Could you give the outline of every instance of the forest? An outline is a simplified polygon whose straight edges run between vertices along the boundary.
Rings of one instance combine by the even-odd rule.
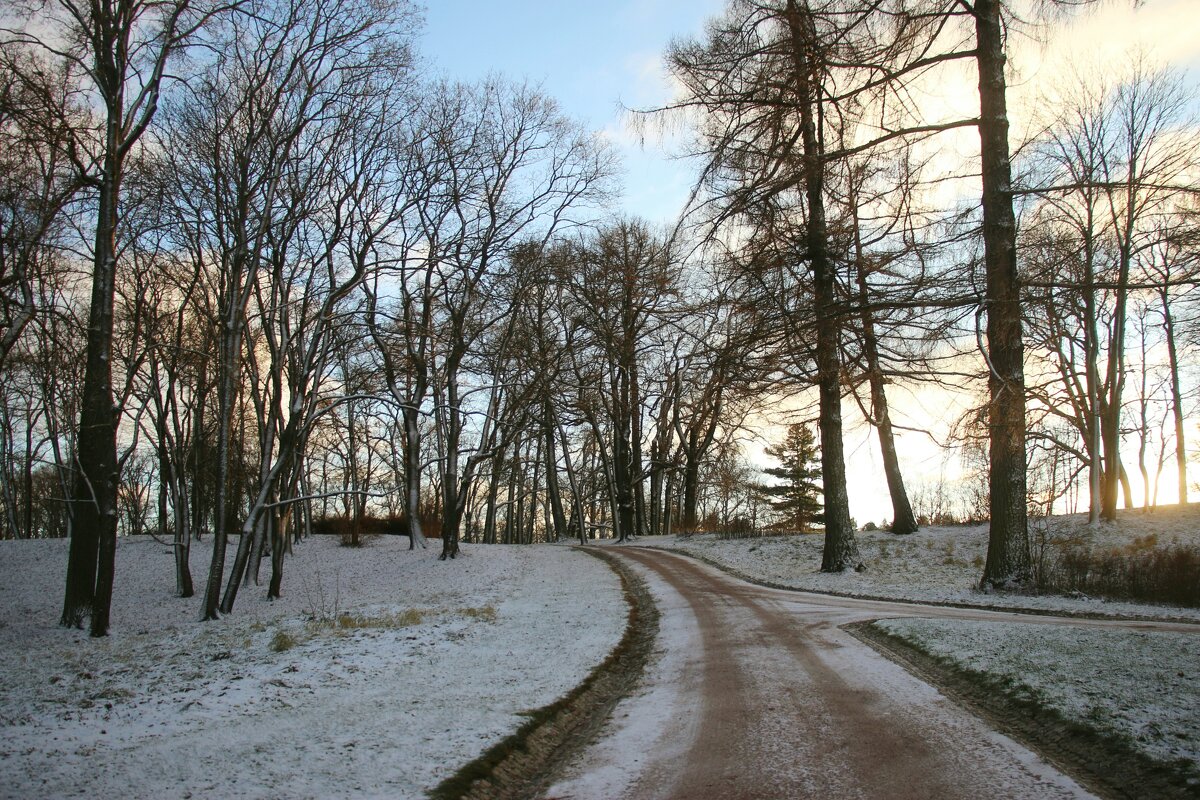
[[[958,516],[992,522],[982,586],[1017,588],[1029,579],[1029,516],[1082,507],[1096,525],[1125,508],[1188,500],[1189,431],[1195,436],[1200,256],[1200,113],[1190,77],[1132,52],[1120,70],[1086,72],[1047,91],[1033,123],[1011,128],[1006,103],[1006,46],[1039,20],[1019,18],[1002,0],[731,0],[699,37],[675,40],[663,57],[678,90],[670,104],[628,112],[638,130],[684,129],[696,187],[678,224],[666,228],[619,213],[620,167],[606,140],[565,115],[552,96],[516,76],[452,83],[420,56],[421,10],[405,0],[60,0],[13,6],[0,23],[0,539],[71,537],[61,623],[107,633],[117,536],[154,534],[174,547],[176,593],[201,596],[206,620],[233,612],[239,591],[265,580],[269,597],[281,594],[287,555],[311,533],[336,532],[351,546],[378,531],[440,540],[443,559],[455,559],[461,541],[516,544],[784,525],[746,448],[765,415],[784,406],[816,446],[824,572],[860,565],[848,503],[844,427],[862,419],[876,434],[897,536],[935,520],[906,486],[889,396],[931,391],[968,398],[948,441],[978,473]],[[965,75],[973,93],[965,108],[929,99]],[[212,563],[193,564],[189,545],[211,536]]]

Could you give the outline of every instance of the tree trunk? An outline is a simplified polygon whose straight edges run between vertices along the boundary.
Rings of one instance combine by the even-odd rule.
[[[63,612],[61,625],[81,628],[83,619],[91,614],[91,636],[107,636],[115,565],[118,476],[115,411],[111,380],[114,292],[115,294],[117,208],[121,163],[115,147],[120,135],[115,117],[110,113],[106,134],[109,145],[99,197],[85,368],[76,454],[77,464],[71,501],[71,537]]]
[[[525,543],[533,544],[535,540],[535,526],[538,509],[538,499],[541,491],[540,478],[540,468],[542,464],[542,440],[538,439],[535,445],[530,445],[535,448],[531,462],[530,490],[528,502],[528,510],[526,516]]]
[[[1029,581],[1031,559],[1028,535],[1026,498],[1025,397],[1020,297],[1015,244],[1016,228],[1011,185],[1006,98],[1004,39],[1000,16],[1000,0],[976,0],[975,9],[980,105],[980,136],[984,255],[986,268],[987,340],[989,366],[989,391],[988,422],[990,430],[989,465],[990,529],[988,551],[981,583],[985,589],[1024,585]]]
[[[681,529],[686,532],[694,532],[698,526],[699,478],[699,456],[694,447],[690,446],[685,449],[685,463],[683,473],[683,492],[680,525]],[[689,437],[689,445],[693,445],[694,435]]]
[[[1178,503],[1182,505],[1188,503],[1187,468],[1187,459],[1185,433],[1180,374],[1174,321],[1165,288],[1160,294],[1168,354],[1170,386],[1175,437],[1175,451],[1177,471]]]
[[[410,536],[410,550],[418,545],[424,549],[427,545],[420,516],[421,472],[421,436],[419,426],[418,409],[414,407],[407,407],[403,410],[404,430],[404,452],[405,464],[404,473],[405,483],[404,506],[408,521]]]
[[[1121,490],[1121,494],[1124,508],[1128,509],[1132,509],[1134,505],[1132,489],[1128,474],[1123,464],[1118,460],[1118,479]]]
[[[271,511],[264,515],[264,520],[269,530],[271,546],[271,556],[272,572],[267,596],[270,601],[281,597],[281,592],[284,556],[287,548],[285,527],[281,525],[275,512]]]
[[[443,481],[442,537],[443,549],[438,559],[443,560],[456,558],[460,551],[459,544],[459,525],[460,521],[457,476],[456,472],[447,471],[444,476]]]
[[[194,586],[190,568],[190,545],[191,539],[189,525],[189,512],[185,503],[180,502],[180,497],[184,492],[181,484],[180,491],[176,496],[173,508],[175,529],[174,536],[174,545],[178,596],[185,598],[194,596]],[[177,476],[176,480],[183,484]]]
[[[485,518],[482,536],[482,541],[487,544],[493,544],[497,542],[496,531],[496,514],[499,485],[499,473],[503,468],[503,456],[499,454],[493,464],[493,474],[488,489],[485,508]]]
[[[33,424],[27,424],[25,436],[25,452],[22,461],[23,503],[23,530],[14,527],[13,533],[16,538],[34,538],[34,528],[33,515],[34,503],[33,466],[34,456],[33,433],[34,428]]]
[[[820,419],[822,475],[824,496],[825,536],[821,571],[836,572],[861,566],[857,545],[850,521],[842,436],[841,402],[840,317],[834,268],[829,252],[824,203],[824,160],[817,123],[817,81],[812,49],[816,44],[810,19],[802,16],[794,0],[787,0],[787,19],[791,42],[790,50],[801,118],[805,191],[808,207],[806,241],[813,278],[814,300],[817,316],[817,338],[816,353]]]
[[[553,409],[548,399],[543,402],[543,425],[545,441],[544,445],[545,451],[546,492],[552,520],[554,541],[558,541],[567,535],[566,520],[560,496],[556,449],[556,427]]]
[[[523,509],[523,463],[520,450],[520,441],[513,444],[513,456],[509,472],[506,493],[506,513],[503,544],[509,544],[519,543],[519,534]]]
[[[1097,324],[1095,276],[1095,245],[1093,229],[1093,211],[1090,195],[1086,207],[1086,218],[1084,240],[1084,260],[1085,276],[1083,298],[1084,305],[1085,383],[1087,395],[1086,422],[1085,428],[1087,439],[1089,502],[1089,525],[1097,525],[1100,518],[1103,464],[1102,457],[1102,441],[1100,428],[1099,369],[1099,346]]]
[[[642,419],[641,396],[636,356],[631,352],[626,373],[628,377],[628,406],[630,425],[630,478],[633,508],[631,534],[642,535],[646,529],[646,510],[644,472],[642,445]]]
[[[881,367],[873,313],[870,307],[869,287],[859,225],[857,199],[853,201],[856,278],[859,290],[860,316],[862,327],[862,344],[871,393],[872,422],[876,427],[893,513],[891,532],[898,535],[906,535],[918,531],[918,525],[907,494],[899,464]]]
[[[441,517],[442,521],[441,535],[443,547],[438,560],[455,559],[459,553],[459,498],[458,494],[459,448],[458,396],[455,369],[456,365],[448,363],[445,368],[448,377],[445,385],[446,402],[441,404],[446,415],[444,424],[439,422],[439,429],[444,429],[441,455],[443,462],[441,495],[442,499]]]
[[[572,516],[578,526],[577,530],[580,544],[584,545],[587,541],[583,505],[570,452],[569,442],[561,423],[556,420],[556,426],[563,450],[563,458],[572,498]]]
[[[613,520],[618,526],[617,539],[623,543],[635,533],[635,520],[634,497],[630,465],[631,455],[626,431],[622,430],[623,424],[614,424],[613,463],[615,498],[617,518]]]
[[[237,280],[230,275],[230,283],[226,288],[228,305],[223,322],[218,370],[218,430],[214,514],[213,550],[204,602],[204,621],[219,619],[219,608],[231,511],[232,425],[237,379],[240,369],[242,322],[237,310]],[[241,268],[240,259],[235,258],[232,268],[239,275]]]

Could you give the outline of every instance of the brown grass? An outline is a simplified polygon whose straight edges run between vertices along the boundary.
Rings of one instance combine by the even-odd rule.
[[[1040,591],[1058,593],[1080,593],[1090,596],[1200,608],[1200,546],[1177,544],[1159,547],[1156,535],[1149,534],[1138,538],[1123,547],[1096,549],[1070,544],[1046,558],[1037,578]]]

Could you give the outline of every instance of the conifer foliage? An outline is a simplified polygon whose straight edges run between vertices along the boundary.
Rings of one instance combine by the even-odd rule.
[[[782,482],[758,487],[766,502],[781,516],[778,525],[783,528],[807,532],[814,523],[823,523],[820,450],[812,429],[803,423],[790,425],[784,441],[777,445],[765,448],[765,453],[779,461],[781,466],[763,469],[764,473]]]

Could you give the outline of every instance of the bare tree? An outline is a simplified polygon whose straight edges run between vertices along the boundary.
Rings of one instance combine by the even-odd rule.
[[[92,257],[92,288],[88,327],[88,345],[76,454],[78,468],[72,489],[72,535],[62,625],[79,627],[90,614],[92,636],[104,636],[108,632],[116,540],[118,473],[112,368],[113,301],[116,287],[122,184],[130,157],[154,117],[169,65],[208,20],[228,6],[190,0],[125,0],[92,4],[63,0],[39,7],[36,23],[27,17],[24,29],[5,29],[5,48],[17,45],[37,50],[79,77],[80,84],[96,98],[95,124],[73,130],[67,149],[85,187],[95,194]]]
[[[652,340],[653,328],[664,323],[660,313],[678,292],[673,282],[677,267],[666,239],[653,233],[646,225],[635,221],[618,221],[575,249],[571,257],[563,259],[561,279],[567,283],[576,308],[577,346],[586,348],[575,363],[586,362],[598,375],[588,380],[603,411],[599,416],[590,405],[585,413],[597,436],[607,429],[611,468],[609,490],[614,502],[617,537],[621,542],[644,531],[643,455],[643,348]]]
[[[726,17],[710,26],[707,42],[677,44],[668,55],[672,69],[685,85],[685,105],[707,115],[705,180],[722,199],[718,220],[754,215],[767,236],[775,238],[791,225],[790,251],[780,256],[802,261],[808,269],[815,323],[813,355],[819,400],[826,540],[821,569],[834,572],[858,565],[857,547],[850,521],[842,440],[840,334],[843,311],[838,295],[826,220],[824,122],[834,111],[826,101],[832,64],[833,20],[809,4],[788,0],[782,4],[732,3]],[[779,200],[794,190],[786,219]]]
[[[1115,86],[1094,79],[1071,89],[1040,149],[1033,176],[1045,186],[1035,190],[1034,224],[1027,235],[1032,295],[1040,311],[1030,319],[1030,328],[1053,365],[1052,373],[1033,386],[1044,413],[1066,417],[1083,444],[1078,457],[1088,465],[1091,521],[1114,518],[1118,483],[1124,484],[1120,447],[1123,431],[1121,419],[1127,363],[1125,342],[1130,302],[1157,285],[1161,303],[1189,273],[1185,251],[1186,227],[1170,221],[1186,183],[1185,173],[1192,162],[1188,142],[1178,135],[1185,97],[1178,79],[1138,67],[1131,78]],[[1174,326],[1165,322],[1169,360]],[[1169,319],[1169,303],[1162,303]]]
[[[0,46],[0,134],[7,144],[0,156],[0,365],[4,364],[20,336],[39,310],[39,284],[62,266],[58,253],[65,239],[66,208],[79,192],[81,182],[71,160],[72,129],[84,123],[85,115],[73,95],[72,64],[52,65],[39,53],[7,42]]]
[[[412,10],[405,4],[328,2],[263,3],[229,21],[222,31],[217,57],[172,107],[165,148],[178,188],[174,195],[181,245],[215,288],[218,329],[216,486],[214,551],[205,596],[206,619],[231,610],[254,543],[266,534],[261,522],[267,512],[281,513],[282,490],[296,485],[304,439],[312,423],[319,382],[329,364],[330,333],[345,298],[373,263],[379,236],[390,223],[391,115],[402,110],[393,87],[403,87]],[[235,408],[249,401],[258,420],[257,471],[231,579],[221,597],[231,501]],[[284,540],[272,548],[272,594],[278,594]],[[247,394],[241,382],[244,369],[257,366],[257,393]]]

